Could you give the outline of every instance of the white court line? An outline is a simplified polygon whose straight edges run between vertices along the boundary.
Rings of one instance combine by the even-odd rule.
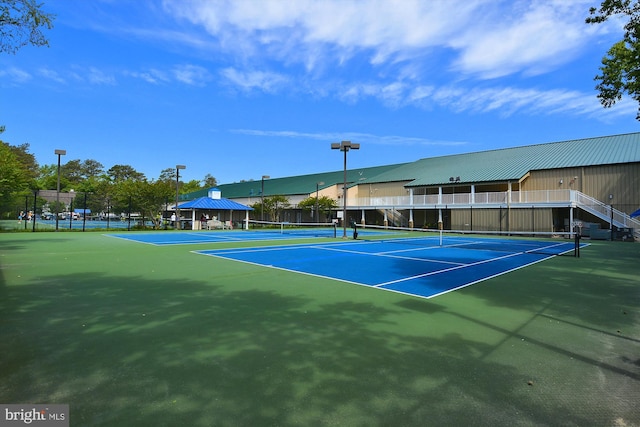
[[[164,246],[167,244],[163,243],[153,242],[148,242],[142,241],[128,237],[124,237],[120,235],[110,234],[103,233],[102,236],[119,239],[126,241],[137,243],[140,243],[155,246]]]
[[[474,266],[516,256],[524,255],[524,252],[516,253],[512,253],[499,257],[468,264],[459,265],[454,267],[383,283],[375,285],[353,281],[330,276],[311,273],[257,262],[241,260],[223,256],[230,253],[242,253],[250,251],[264,251],[306,248],[332,250],[347,252],[353,252],[357,254],[384,256],[374,253],[370,253],[331,248],[331,246],[340,245],[340,243],[334,243],[332,244],[323,244],[311,245],[307,244],[295,245],[291,245],[284,247],[247,248],[228,251],[217,251],[213,250],[203,251],[191,251],[194,253],[210,256],[228,261],[234,261],[261,267],[265,267],[273,269],[326,279],[363,286],[419,298],[429,299],[473,285],[546,260],[557,255],[550,255],[535,261],[525,264],[487,276],[482,277],[478,279],[441,292],[430,295],[422,295],[411,292],[381,287],[390,284],[399,283]],[[373,243],[384,243],[382,242],[370,242]],[[217,253],[206,253],[208,252],[219,252]],[[394,256],[394,258],[403,258]]]
[[[264,264],[256,262],[237,259],[225,257],[224,255],[217,254],[213,254],[205,253],[208,251],[192,251],[195,253],[202,255],[210,256],[228,261],[232,261],[239,262],[256,266],[263,267],[289,272],[320,278],[334,280],[346,283],[369,287],[370,288],[375,286],[364,283],[357,282],[339,278],[312,273],[296,270],[280,267],[268,264]]]
[[[480,261],[468,264],[464,264],[449,268],[436,271],[413,276],[392,281],[381,283],[377,285],[374,285],[374,287],[378,287],[407,281],[439,274],[448,272],[464,268],[472,267],[483,264],[499,260],[521,255],[523,253],[514,253],[503,256]]]
[[[523,265],[522,265],[503,271],[494,274],[489,276],[483,277],[471,282],[465,283],[461,285],[423,298],[429,299],[449,293],[466,287],[471,286],[484,281],[527,267],[538,263],[554,257],[556,255],[550,255],[546,257]],[[377,288],[381,289],[385,290],[385,288]],[[517,255],[522,255],[520,254],[514,254]]]
[[[320,249],[328,250],[332,251],[373,256],[398,259],[409,260],[413,260],[422,262],[426,262],[457,265],[456,266],[467,265],[464,263],[426,258],[420,258],[394,255],[392,254],[403,251],[371,252],[354,251],[344,249],[324,247],[320,247]],[[422,249],[428,249],[427,247]]]

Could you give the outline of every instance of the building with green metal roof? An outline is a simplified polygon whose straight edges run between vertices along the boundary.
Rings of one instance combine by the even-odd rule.
[[[418,159],[414,162],[369,168],[347,170],[347,221],[417,227],[441,227],[454,230],[466,230],[472,228],[479,230],[544,231],[568,231],[579,223],[599,223],[603,226],[633,228],[640,232],[640,224],[627,215],[640,207],[640,133],[627,134],[581,139]],[[344,177],[342,170],[331,172],[218,185],[224,197],[249,205],[259,202],[261,197],[284,196],[289,199],[288,220],[297,222],[309,220],[312,216],[297,209],[297,204],[306,198],[327,196],[335,199],[339,207],[336,214],[343,208],[342,191]],[[183,196],[185,200],[203,196],[197,192]]]

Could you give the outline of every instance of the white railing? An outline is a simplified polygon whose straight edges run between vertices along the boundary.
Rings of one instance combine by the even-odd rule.
[[[616,227],[633,228],[637,231],[640,231],[640,221],[629,217],[626,213],[620,211],[611,206],[580,192],[576,192],[576,202],[579,207],[603,219],[613,223]]]
[[[443,194],[384,197],[375,197],[353,198],[347,200],[348,206],[352,208],[365,207],[374,207],[378,209],[409,208],[439,208],[457,206],[495,205],[505,206],[509,205],[528,204],[542,205],[547,204],[558,205],[570,207],[578,207],[618,227],[634,228],[636,236],[640,237],[640,221],[631,218],[626,214],[600,201],[575,190],[565,190],[522,191],[475,193]]]
[[[347,200],[348,206],[363,206],[386,207],[410,206],[415,207],[465,205],[477,205],[531,203],[561,203],[566,202],[568,206],[571,203],[576,201],[572,190],[543,190],[545,191],[506,192],[466,193],[421,195],[407,196],[372,197],[351,198]]]
[[[546,203],[569,202],[575,201],[571,190],[541,190],[537,191],[528,191],[512,192],[512,196],[511,199],[512,203]]]

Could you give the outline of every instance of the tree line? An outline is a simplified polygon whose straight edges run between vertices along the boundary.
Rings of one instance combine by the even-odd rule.
[[[202,181],[194,180],[176,182],[176,168],[167,168],[161,171],[158,179],[150,179],[130,165],[115,165],[107,169],[98,161],[91,159],[86,160],[74,159],[60,166],[60,192],[68,192],[73,190],[75,194],[85,196],[75,202],[77,208],[86,208],[96,213],[105,212],[135,212],[152,220],[169,205],[174,205],[177,185],[179,194],[185,194],[216,186],[218,181],[208,173]],[[41,207],[47,205],[52,212],[64,211],[68,206],[55,206],[55,202],[49,202],[37,196],[40,190],[57,190],[58,172],[56,164],[40,165],[29,151],[29,144],[14,146],[0,140],[0,214],[0,218],[7,219],[16,218],[18,212],[25,208],[25,198],[36,197],[35,205]],[[30,201],[26,207],[34,205]],[[83,200],[87,200],[86,207]]]
[[[154,222],[160,228],[159,214],[169,209],[175,204],[176,184],[178,184],[178,194],[187,194],[217,186],[217,179],[208,173],[203,180],[176,181],[176,169],[172,167],[162,170],[157,179],[150,179],[130,165],[115,165],[107,169],[98,161],[93,159],[82,160],[74,159],[60,165],[60,193],[74,192],[76,196],[72,206],[78,209],[87,209],[94,214],[111,213],[118,215],[122,213],[135,213]],[[51,212],[64,212],[70,208],[66,203],[47,200],[39,196],[40,190],[57,190],[58,178],[57,164],[38,165],[34,155],[29,152],[29,144],[25,144],[14,146],[0,139],[0,219],[15,219],[21,211],[30,211],[35,204],[37,212],[33,214],[41,214],[44,207]],[[291,207],[288,197],[281,195],[267,197],[251,205],[254,210],[254,217],[274,221],[281,221],[283,212]],[[311,220],[325,221],[337,206],[337,201],[326,196],[308,198],[298,203],[297,208],[311,213]]]

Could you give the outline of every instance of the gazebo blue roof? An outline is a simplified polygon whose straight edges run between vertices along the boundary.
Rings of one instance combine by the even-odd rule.
[[[189,201],[179,205],[179,209],[191,209],[214,210],[235,210],[244,211],[253,210],[253,208],[249,207],[225,198],[213,199],[209,197],[200,197],[200,198]]]

